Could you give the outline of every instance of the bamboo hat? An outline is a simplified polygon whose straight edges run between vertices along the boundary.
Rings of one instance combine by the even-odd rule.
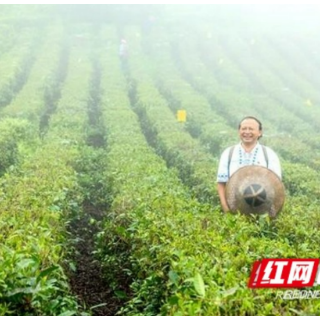
[[[261,166],[251,165],[240,168],[232,175],[226,185],[226,197],[229,208],[233,212],[239,211],[245,214],[255,213],[258,214],[269,213],[270,217],[275,217],[281,210],[283,206],[285,198],[285,192],[283,184],[279,177],[271,170]]]

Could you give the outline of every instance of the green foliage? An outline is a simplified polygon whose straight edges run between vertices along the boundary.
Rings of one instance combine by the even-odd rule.
[[[19,169],[6,174],[1,181],[1,199],[0,208],[1,212],[0,223],[1,234],[0,238],[2,249],[0,256],[0,263],[1,267],[0,278],[2,299],[6,307],[1,315],[18,314],[58,315],[63,312],[72,310],[76,312],[77,305],[74,298],[70,296],[66,278],[61,267],[63,260],[63,244],[65,240],[66,233],[64,225],[68,222],[66,216],[79,209],[79,204],[82,200],[76,180],[75,173],[66,164],[66,160],[71,161],[73,154],[65,152],[56,158],[60,148],[52,146],[41,149],[31,158],[26,160]]]
[[[13,313],[15,315],[59,315],[66,311],[75,313],[78,308],[73,298],[65,295],[64,292],[68,290],[65,277],[61,267],[54,265],[46,267],[42,265],[42,260],[40,256],[31,256],[26,252],[22,252],[18,253],[5,247],[3,249],[0,276],[1,281],[0,284],[0,299],[2,303],[1,315],[9,315]]]
[[[107,208],[110,204],[112,200],[112,194],[110,190],[112,185],[106,176],[105,173],[107,169],[107,161],[104,149],[98,149],[87,146],[83,146],[80,151],[79,158],[75,162],[73,166],[78,173],[78,179],[79,183],[83,189],[84,200],[99,208]]]
[[[5,118],[0,121],[0,175],[3,175],[9,167],[17,164],[19,160],[19,142],[28,141],[29,145],[32,145],[32,141],[34,138],[34,132],[32,127],[30,123],[26,120],[21,120],[9,118]]]

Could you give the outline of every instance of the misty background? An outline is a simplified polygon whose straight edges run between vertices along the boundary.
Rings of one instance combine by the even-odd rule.
[[[2,22],[14,19],[20,20],[21,23],[30,23],[38,21],[50,22],[54,19],[61,19],[65,22],[82,22],[107,23],[118,23],[126,25],[141,23],[148,15],[153,15],[160,21],[164,23],[187,23],[194,24],[211,22],[227,28],[232,28],[236,30],[239,27],[247,29],[260,27],[265,32],[279,31],[283,30],[297,32],[302,29],[312,31],[319,26],[320,5],[272,5],[250,4],[236,5],[232,4],[224,5],[217,4],[213,5],[160,5],[162,4],[148,5],[143,4],[137,5],[129,5],[125,4],[117,5],[108,5],[98,4],[90,5],[86,4],[46,5],[1,5],[1,12]]]
[[[280,119],[287,119],[292,116],[302,118],[295,110],[304,109],[312,106],[310,115],[303,116],[309,121],[309,117],[317,123],[311,126],[318,132],[318,109],[320,102],[319,85],[320,57],[320,45],[318,36],[320,28],[320,5],[122,5],[66,5],[0,5],[0,53],[9,50],[13,45],[22,46],[18,36],[21,32],[30,29],[30,33],[39,32],[44,36],[39,36],[39,43],[44,39],[49,29],[58,26],[62,27],[66,35],[64,46],[88,44],[92,51],[111,45],[117,52],[121,39],[127,39],[129,54],[129,63],[137,54],[136,45],[141,45],[156,73],[161,69],[161,63],[165,63],[165,56],[170,55],[183,78],[202,94],[205,85],[211,86],[215,81],[225,89],[231,90],[235,94],[243,91],[257,96],[250,103],[255,104],[261,97],[274,99],[270,103],[283,105],[287,110],[285,115],[280,115]],[[245,107],[236,111],[231,118],[222,105],[231,103],[216,97],[206,96],[213,108],[221,107],[219,111],[224,115],[231,126],[236,127],[240,113],[245,114],[251,110]],[[115,28],[119,40],[106,39],[102,41],[98,34],[106,27]],[[274,125],[280,133],[287,132],[290,136],[293,130],[287,122],[280,121]],[[266,136],[271,135],[275,115],[271,110],[266,119],[270,118],[270,124],[266,125]],[[234,97],[235,102],[242,101],[242,97]],[[265,112],[257,112],[257,116],[266,116]],[[135,74],[128,74],[129,79],[135,79]],[[206,72],[200,72],[199,63]],[[35,39],[34,47],[38,44]],[[199,79],[204,80],[196,84]]]

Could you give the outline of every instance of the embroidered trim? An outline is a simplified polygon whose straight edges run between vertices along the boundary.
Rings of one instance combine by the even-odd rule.
[[[239,164],[240,166],[247,165],[252,165],[256,164],[258,150],[258,146],[255,147],[254,151],[250,153],[247,153],[241,149],[243,149],[240,145],[239,152]]]

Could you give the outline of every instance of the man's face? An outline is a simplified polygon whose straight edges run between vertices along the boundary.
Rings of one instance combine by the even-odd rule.
[[[241,122],[241,123],[239,131],[239,136],[241,140],[244,144],[250,144],[255,143],[262,134],[262,132],[259,128],[259,124],[256,120],[252,119],[246,119]]]

